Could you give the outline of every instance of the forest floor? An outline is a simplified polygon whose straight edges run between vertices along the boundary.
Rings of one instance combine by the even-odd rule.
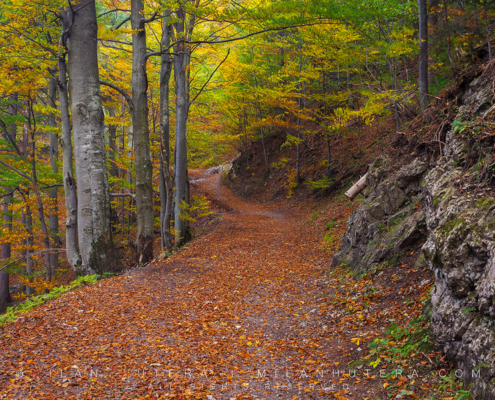
[[[392,355],[395,342],[408,343],[408,328],[387,330],[391,325],[404,326],[419,315],[432,281],[430,272],[401,262],[357,279],[343,266],[331,268],[331,256],[345,227],[345,220],[355,207],[338,196],[326,208],[333,218],[334,238],[322,243],[322,225],[308,209],[250,202],[233,194],[221,184],[221,176],[196,173],[192,180],[197,189],[208,196],[217,212],[201,236],[169,258],[74,291],[41,306],[2,328],[0,339],[0,398],[31,399],[69,399],[83,398],[106,399],[174,398],[205,399],[317,399],[451,398],[439,385],[442,381],[435,372],[442,368],[448,369],[437,349],[413,347],[407,351]],[[376,338],[388,339],[381,355],[366,347]]]

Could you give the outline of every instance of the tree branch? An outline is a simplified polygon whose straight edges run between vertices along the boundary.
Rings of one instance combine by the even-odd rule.
[[[19,187],[17,187],[11,191],[10,192],[0,196],[0,198],[8,197],[9,196],[13,194],[18,190],[19,190]]]
[[[130,21],[131,20],[130,16],[126,18],[115,27],[111,29],[113,30],[116,30],[123,26],[125,23]]]
[[[104,81],[99,81],[100,84],[111,88],[115,90],[121,94],[126,100],[128,103],[129,107],[132,113],[134,106],[131,96],[123,89],[111,83]]]
[[[170,45],[166,48],[160,51],[148,53],[145,55],[145,59],[154,56],[159,56],[165,54],[169,49],[173,47],[177,44],[181,42],[187,44],[219,44],[231,42],[238,41],[267,32],[280,31],[301,27],[334,24],[338,24],[338,22],[316,22],[313,23],[294,25],[273,28],[269,28],[242,36],[228,39],[213,41],[206,40],[200,41],[189,41],[184,39],[180,39]]]
[[[19,170],[12,166],[2,160],[0,160],[0,164],[5,166],[7,168],[15,172],[19,175],[23,177],[33,183],[35,183],[34,182],[33,178]]]
[[[156,10],[153,15],[149,18],[144,18],[140,20],[139,25],[140,29],[143,29],[145,24],[148,23],[149,23],[155,20],[158,12]],[[158,17],[160,18],[164,17],[162,16]]]
[[[132,10],[124,9],[115,9],[108,11],[98,15],[97,18],[99,18],[105,15],[116,12],[129,12]]]
[[[14,148],[16,152],[21,158],[22,159],[24,159],[23,155],[16,143],[10,135],[7,129],[6,125],[3,120],[0,120],[0,126],[2,129],[3,136],[4,136],[6,140],[10,142]]]
[[[189,105],[190,107],[208,85],[210,81],[221,66],[227,59],[229,56],[230,52],[230,48],[229,48],[225,57],[215,69],[213,72],[199,91],[191,101],[190,101]]]

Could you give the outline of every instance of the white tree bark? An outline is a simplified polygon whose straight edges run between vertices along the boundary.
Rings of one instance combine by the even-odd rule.
[[[368,185],[366,181],[368,174],[366,174],[360,178],[345,194],[345,196],[352,200],[368,186],[366,185]]]
[[[62,126],[61,145],[63,153],[63,176],[66,210],[66,257],[71,267],[77,271],[81,267],[82,261],[78,248],[77,227],[77,191],[74,177],[73,160],[73,150],[71,132],[72,129],[69,111],[69,105],[67,76],[66,53],[59,54],[58,64],[59,70],[58,75],[59,106],[61,114]],[[69,22],[67,12],[62,12],[61,17],[63,23],[62,32],[63,32],[69,28]],[[61,47],[66,47],[66,36],[62,33],[61,41]]]
[[[91,0],[86,0],[79,3],[72,25],[69,42],[69,89],[71,97],[71,110],[73,122],[76,174],[78,189],[78,236],[83,268],[88,273],[110,271],[120,270],[120,263],[116,254],[111,234],[110,219],[110,200],[106,161],[106,153],[104,137],[104,117],[100,90],[97,54],[97,24],[95,2]]]

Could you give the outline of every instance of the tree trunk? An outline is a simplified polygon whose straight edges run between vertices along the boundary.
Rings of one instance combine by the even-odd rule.
[[[53,248],[60,248],[59,228],[58,205],[58,187],[54,187],[49,189],[50,208],[49,225],[51,239]],[[50,158],[51,170],[54,174],[58,174],[58,137],[57,133],[50,132]],[[58,267],[58,253],[50,253],[49,258],[50,267],[47,271],[47,280],[51,282],[52,274]],[[55,101],[56,91],[56,82],[54,78],[51,78],[49,84],[49,104],[54,110],[56,107]],[[48,126],[55,128],[57,125],[55,115],[51,114],[48,120]]]
[[[326,137],[327,157],[327,177],[331,179],[331,148],[329,132],[325,130],[326,125],[327,111],[326,94],[326,90],[325,71],[322,63],[322,87],[323,109],[323,124]]]
[[[4,312],[6,309],[8,304],[12,301],[10,296],[9,279],[9,274],[4,270],[0,270],[0,313]]]
[[[118,168],[115,162],[117,151],[116,138],[117,126],[114,122],[108,123],[108,132],[109,152],[108,156],[109,160],[109,172],[114,181],[109,183],[110,190],[111,194],[116,192],[116,188],[115,181],[118,177]],[[120,223],[118,215],[114,207],[111,207],[111,225],[114,232]],[[113,118],[117,115],[114,107],[108,108],[109,116]]]
[[[32,227],[33,225],[32,214],[31,209],[27,205],[25,213],[25,228],[28,233],[28,237],[26,239],[26,275],[31,275],[33,272],[33,260],[31,254],[33,251],[34,240]],[[30,295],[34,294],[34,288],[28,285],[26,287],[26,294]]]
[[[172,251],[171,218],[171,212],[173,200],[173,179],[170,170],[170,129],[169,106],[170,76],[171,77],[172,64],[170,56],[170,52],[167,51],[161,58],[160,87],[160,119],[161,145],[162,153],[161,158],[160,181],[160,200],[161,208],[160,215],[161,237],[161,247],[168,251]],[[171,32],[172,26],[165,21],[165,16],[170,12],[164,11],[163,27],[162,32],[162,49],[167,49],[170,44]]]
[[[175,206],[175,216],[174,220],[175,238],[175,247],[178,248],[187,242],[189,235],[187,222],[183,218],[182,210],[187,207],[189,203],[188,192],[188,168],[186,135],[187,123],[187,113],[188,109],[186,83],[186,71],[188,67],[188,58],[186,54],[188,50],[184,42],[180,40],[185,36],[185,13],[182,8],[176,13],[179,21],[174,23],[176,34],[177,43],[174,47],[174,67],[176,86],[176,128],[175,151],[175,190],[174,194]]]
[[[264,126],[260,125],[260,129],[262,142],[262,147],[264,160],[265,166],[267,171],[269,171],[269,167],[268,163],[266,147],[265,142],[265,137],[263,127]],[[260,122],[261,123],[263,116],[261,106],[261,102],[257,101],[258,106],[258,110]]]
[[[263,117],[260,100],[258,94],[256,96],[258,108],[258,114],[260,122],[260,130],[262,142],[262,147],[265,165],[267,171],[269,172],[269,168],[266,149],[265,141],[265,137],[263,127],[261,124]],[[256,76],[254,77],[256,89],[257,87],[258,89],[258,84]]]
[[[25,130],[29,139],[30,147],[30,151],[29,155],[31,163],[31,182],[35,192],[38,215],[43,236],[46,275],[47,281],[50,281],[52,273],[50,263],[50,248],[51,242],[49,226],[46,223],[45,218],[44,205],[41,197],[41,193],[39,187],[39,182],[37,177],[36,142],[35,138],[36,130],[36,122],[33,111],[33,100],[29,99],[26,103],[26,112],[27,122],[25,125]],[[48,289],[44,290],[48,293]]]
[[[114,178],[118,178],[118,169],[115,163],[116,155],[117,154],[116,137],[117,126],[112,121],[108,126],[109,150],[110,148],[109,156],[110,166],[109,171],[110,175]],[[113,118],[116,116],[116,112],[114,108],[108,108],[109,116]],[[114,188],[111,188],[112,193],[114,190]]]
[[[59,71],[58,81],[59,105],[61,115],[62,125],[61,145],[63,153],[63,176],[66,211],[66,257],[71,267],[77,271],[80,269],[82,262],[78,247],[77,228],[77,191],[74,178],[73,161],[73,152],[71,132],[72,129],[69,111],[69,104],[67,78],[66,53],[59,55],[58,63]],[[67,13],[62,13],[61,16],[63,23],[62,32],[69,28],[69,22]],[[62,48],[66,48],[66,41],[63,35],[61,41]]]
[[[0,272],[0,313],[6,310],[7,305],[11,300],[9,286],[9,274],[3,268]],[[3,225],[3,229],[8,231],[12,230],[12,214],[9,206],[13,200],[13,196],[4,196],[3,213],[3,217],[4,221]],[[9,262],[11,255],[11,244],[7,242],[3,242],[1,245],[1,250],[0,257],[2,261],[0,267]]]
[[[148,85],[146,67],[146,35],[143,11],[144,5],[143,0],[131,0],[131,23],[133,31],[132,41],[133,47],[132,92],[132,98],[134,106],[132,120],[133,125],[136,180],[136,196],[137,232],[136,243],[139,263],[147,263],[153,259],[154,221],[153,211],[152,176],[152,168],[148,121],[148,104],[147,91]]]
[[[3,268],[0,272],[0,313],[6,310],[7,304],[11,301],[9,285],[9,275]],[[10,206],[13,202],[14,198],[13,194],[3,197],[3,230],[12,231],[12,226],[13,220],[12,211]],[[11,255],[11,244],[8,242],[2,242],[0,249],[0,260],[2,260],[0,267],[9,262]],[[9,106],[9,114],[13,116],[17,115],[18,110],[17,103],[18,98],[16,94],[10,97],[11,104]],[[9,132],[11,138],[16,142],[16,126],[15,124],[10,127]],[[7,187],[5,189],[7,193],[11,192],[13,188]]]
[[[82,260],[83,271],[89,273],[111,271],[121,271],[121,265],[113,243],[110,224],[110,198],[106,162],[106,153],[104,137],[104,117],[100,90],[97,51],[97,23],[95,1],[87,0],[80,3],[74,16],[70,37],[68,70],[69,74],[69,89],[71,96],[71,111],[73,122],[76,174],[78,189],[78,237]]]
[[[424,110],[428,103],[428,29],[427,0],[417,0],[419,9],[419,41],[420,45],[419,66],[419,78],[420,100],[421,109]]]
[[[486,38],[488,49],[488,58],[491,62],[492,57],[491,38],[489,25],[488,20],[488,0],[485,0],[485,22]]]
[[[443,4],[444,20],[445,28],[447,32],[447,49],[452,79],[456,79],[456,72],[454,68],[451,52],[451,42],[450,31],[448,25],[448,12],[447,1],[443,0]],[[476,11],[475,14],[475,20],[477,21],[476,15]],[[476,4],[475,2],[475,6],[476,8]]]

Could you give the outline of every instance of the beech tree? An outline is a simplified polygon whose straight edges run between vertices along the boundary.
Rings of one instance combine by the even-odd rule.
[[[133,31],[132,42],[133,46],[132,87],[132,94],[133,108],[132,117],[134,141],[134,151],[136,167],[136,209],[138,225],[136,243],[139,263],[146,263],[152,260],[153,256],[154,225],[152,183],[152,166],[150,148],[148,113],[148,92],[146,45],[146,21],[143,14],[144,8],[143,0],[131,0],[131,23]]]
[[[120,269],[120,263],[114,246],[110,223],[110,197],[106,161],[106,153],[104,135],[104,116],[100,88],[97,49],[97,22],[95,2],[91,0],[81,1],[71,12],[72,24],[70,31],[68,60],[69,87],[73,125],[78,203],[78,238],[83,270],[89,273],[93,272],[116,271]]]

